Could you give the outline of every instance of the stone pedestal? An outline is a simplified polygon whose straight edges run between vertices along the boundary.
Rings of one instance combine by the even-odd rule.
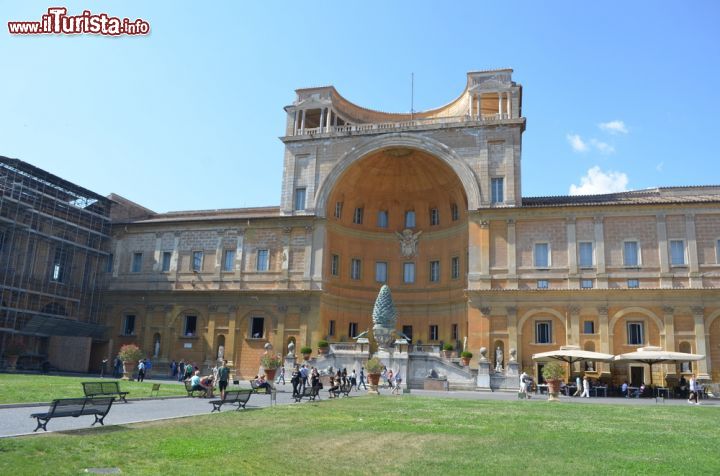
[[[506,375],[508,377],[518,377],[519,379],[519,363],[516,361],[512,361],[507,364]]]
[[[490,389],[490,362],[486,360],[478,362],[478,366],[477,385],[478,389]]]
[[[284,360],[284,366],[286,370],[286,374],[289,370],[291,372],[294,368],[296,364],[297,360],[295,356],[286,356]]]

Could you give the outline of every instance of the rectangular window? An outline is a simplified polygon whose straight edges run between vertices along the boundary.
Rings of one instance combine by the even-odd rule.
[[[439,336],[438,325],[430,325],[429,328],[429,340],[434,341],[438,340]]]
[[[549,287],[549,281],[545,279],[539,279],[541,280],[537,280],[537,289],[548,289]]]
[[[192,254],[192,271],[194,272],[198,272],[202,271],[203,257],[203,252],[201,251],[193,251]]]
[[[683,240],[670,240],[670,251],[671,265],[676,266],[682,266],[686,264],[685,257],[685,245]]]
[[[628,279],[627,284],[628,288],[639,288],[640,286],[639,280],[637,279]]]
[[[235,263],[235,250],[228,249],[224,251],[223,264],[223,271],[228,272],[233,271]]]
[[[295,200],[294,209],[297,211],[305,210],[306,192],[306,188],[302,187],[295,190]]]
[[[107,256],[106,267],[106,272],[111,273],[113,270],[114,255],[112,253]]]
[[[135,324],[136,316],[134,315],[126,315],[125,318],[124,326],[123,331],[123,335],[130,336],[135,334]]]
[[[264,337],[264,317],[253,317],[251,321],[251,337],[256,339]]]
[[[581,279],[580,286],[583,289],[589,289],[593,288],[593,280],[591,279]]]
[[[495,204],[504,202],[504,178],[491,178],[491,190],[492,196],[491,201]]]
[[[460,261],[459,257],[452,257],[451,262],[451,279],[458,279],[460,275]]]
[[[431,226],[435,226],[440,224],[439,215],[439,210],[436,208],[431,208],[430,211],[430,224]]]
[[[66,274],[66,269],[67,263],[72,261],[68,259],[68,254],[65,250],[60,248],[56,248],[53,260],[53,263],[51,275],[51,280],[58,282],[63,282]]]
[[[377,227],[382,228],[387,228],[388,226],[388,212],[385,210],[379,210],[377,216]]]
[[[363,213],[364,211],[362,207],[357,207],[354,212],[353,219],[353,223],[356,224],[362,224],[363,222]]]
[[[643,322],[627,322],[627,339],[628,345],[643,345],[644,341]]]
[[[536,243],[534,246],[534,266],[537,268],[548,268],[550,264],[549,253],[549,243]]]
[[[639,266],[639,247],[637,241],[624,241],[623,256],[623,266],[632,266],[634,267]]]
[[[405,228],[413,228],[416,226],[415,213],[414,211],[410,210],[405,212]]]
[[[334,214],[335,218],[341,218],[342,214],[343,202],[339,201],[337,201],[335,205],[335,209]]]
[[[594,321],[584,321],[583,333],[586,334],[593,334],[595,333],[594,326]]]
[[[452,221],[457,221],[459,218],[459,208],[457,204],[452,202],[451,207],[451,217]]]
[[[552,329],[550,321],[537,321],[535,327],[535,342],[538,344],[548,344],[552,343]]]
[[[439,282],[440,278],[440,262],[438,261],[431,261],[430,264],[430,272],[429,274],[430,282]]]
[[[335,320],[330,320],[329,323],[328,336],[334,336],[335,334]]]
[[[257,251],[257,256],[256,271],[269,271],[269,250],[265,249],[262,249]]]
[[[353,338],[358,335],[357,329],[358,331],[358,323],[356,322],[350,322],[348,328],[348,337],[352,339]]]
[[[415,283],[415,263],[403,263],[403,283]]]
[[[583,268],[589,268],[593,266],[593,242],[580,242],[578,247],[579,255],[579,266]]]
[[[339,255],[335,254],[333,254],[331,260],[331,275],[334,276],[338,276],[339,274]]]
[[[142,268],[142,262],[143,254],[140,252],[136,252],[138,253],[133,253],[131,268],[131,272],[136,273],[137,273],[141,272]]]
[[[375,281],[379,283],[387,283],[387,262],[375,262]]]
[[[402,332],[407,338],[409,342],[412,342],[413,327],[410,325],[403,325],[402,328]]]
[[[356,280],[360,280],[361,278],[361,260],[359,259],[352,259],[351,264],[351,279]]]
[[[162,272],[169,272],[170,270],[170,266],[171,262],[172,252],[168,251],[164,251],[162,255],[162,257],[161,268]]]
[[[458,340],[458,325],[456,324],[452,324],[451,329],[451,338],[454,340]]]
[[[197,331],[197,316],[192,315],[185,316],[184,336],[195,336]]]

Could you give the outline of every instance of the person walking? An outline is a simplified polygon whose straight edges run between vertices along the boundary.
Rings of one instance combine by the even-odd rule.
[[[697,380],[695,375],[693,374],[689,381],[689,396],[688,403],[693,403],[699,405],[698,397],[699,387]]]
[[[590,398],[589,392],[590,388],[588,379],[587,375],[585,375],[582,382],[583,390],[581,396],[581,397]]]
[[[227,360],[223,360],[221,366],[218,370],[218,376],[219,388],[221,399],[224,399],[226,390],[229,380],[229,369],[227,366]]]
[[[284,385],[286,384],[285,377],[285,367],[283,366],[281,366],[279,370],[279,372],[275,382],[277,384],[279,384],[282,379],[282,384]]]
[[[299,367],[295,366],[291,374],[291,379],[290,379],[293,390],[292,393],[293,397],[299,396],[299,390],[301,383],[301,379]]]
[[[350,389],[351,391],[354,386],[357,391],[357,374],[354,368],[352,370],[349,378],[350,384]]]
[[[579,375],[576,378],[576,390],[574,394],[572,395],[575,397],[579,396],[582,397],[583,391],[583,387],[581,379]]]
[[[364,367],[361,367],[361,369],[359,375],[358,385],[357,385],[356,389],[358,392],[361,385],[362,385],[365,390],[367,390],[366,381],[364,371]]]
[[[145,365],[144,360],[141,359],[138,364],[138,370],[137,381],[139,382],[143,382],[145,375]]]

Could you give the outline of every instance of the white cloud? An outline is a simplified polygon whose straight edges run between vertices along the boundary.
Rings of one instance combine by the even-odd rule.
[[[625,173],[613,171],[603,172],[598,165],[590,168],[585,176],[581,177],[579,186],[572,184],[570,187],[570,195],[584,195],[620,192],[627,190],[628,178]]]
[[[608,132],[612,134],[627,134],[628,130],[625,125],[623,121],[619,120],[614,120],[607,122],[598,124],[598,127],[602,130]]]
[[[664,161],[661,161],[660,163],[656,165],[656,170],[659,172],[663,172],[664,165]]]
[[[572,148],[576,152],[585,152],[589,149],[588,145],[584,142],[578,134],[567,134],[566,137]]]
[[[590,142],[600,153],[607,154],[611,154],[615,152],[615,150],[613,146],[609,144],[595,139],[591,139]]]

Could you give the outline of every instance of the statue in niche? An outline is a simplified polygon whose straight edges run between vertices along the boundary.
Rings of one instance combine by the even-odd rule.
[[[159,356],[160,348],[160,337],[156,338],[154,345],[154,357],[156,358]]]
[[[496,356],[496,364],[495,371],[499,372],[503,370],[503,351],[501,347],[497,345],[495,354]]]
[[[217,359],[219,360],[223,360],[224,358],[224,345],[219,345],[218,348]]]
[[[411,229],[404,229],[401,233],[395,232],[396,236],[400,239],[401,255],[404,257],[412,257],[417,253],[417,249],[418,237],[422,234],[422,230],[418,231],[417,233],[413,233]]]
[[[295,357],[295,345],[294,341],[291,340],[288,344],[287,349],[288,349],[288,353],[287,356],[290,357]]]

